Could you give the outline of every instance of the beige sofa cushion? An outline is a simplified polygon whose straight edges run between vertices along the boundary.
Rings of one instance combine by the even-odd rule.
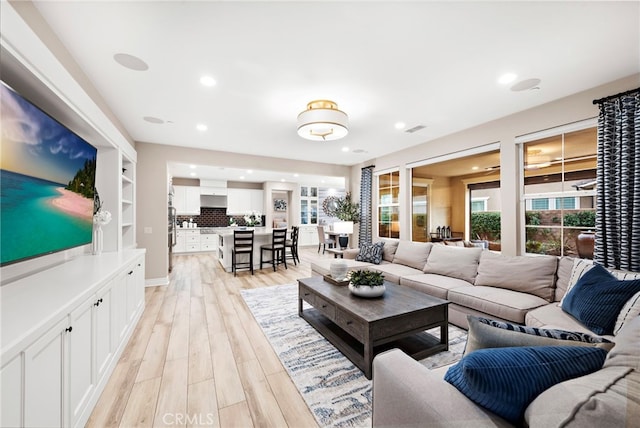
[[[594,333],[587,328],[570,315],[563,311],[558,302],[554,302],[538,308],[536,308],[528,312],[525,318],[525,324],[532,327],[561,329],[580,332],[593,335]],[[601,335],[609,340],[613,340],[613,336],[609,335]]]
[[[399,243],[399,239],[381,238],[380,237],[380,241],[384,242],[383,253],[383,260],[390,262],[393,262],[394,256],[397,250]]]
[[[480,257],[484,250],[480,248],[466,248],[441,245],[434,245],[431,249],[429,256],[423,270],[426,273],[430,273],[443,275],[464,280],[473,284],[477,274],[477,270]]]
[[[448,294],[449,290],[462,287],[473,287],[473,285],[463,280],[435,274],[426,274],[422,273],[415,275],[403,276],[400,280],[401,285],[407,286],[435,297],[446,299]]]
[[[412,241],[400,240],[393,258],[393,263],[400,264],[422,270],[424,267],[433,245],[432,243],[410,242]]]
[[[564,256],[559,259],[558,264],[558,268],[556,274],[555,292],[554,301],[559,302],[565,294],[567,290],[573,267],[574,262],[574,258],[565,256]]]
[[[409,427],[450,428],[457,427],[490,428],[513,427],[510,423],[471,401],[453,386],[442,379],[442,374],[429,370],[399,349],[395,349],[378,354],[373,361],[373,403],[372,426],[376,428],[383,427]]]
[[[557,257],[551,256],[506,256],[487,251],[481,253],[475,281],[475,286],[490,286],[504,288],[531,294],[542,298],[550,302],[554,300],[554,287],[557,264]]]
[[[384,263],[379,265],[372,265],[367,267],[367,270],[382,272],[385,280],[398,284],[400,283],[400,278],[407,275],[414,275],[420,273],[421,271],[412,267],[406,266],[401,264],[391,263]]]
[[[621,330],[615,338],[616,345],[607,356],[604,367],[610,367],[617,366],[630,367],[636,370],[640,371],[640,316],[628,322]]]
[[[449,291],[447,299],[451,302],[465,307],[473,309],[485,314],[490,318],[494,316],[507,321],[524,324],[526,313],[532,309],[548,304],[544,299],[527,293],[493,287],[479,286],[467,287],[456,288]]]
[[[330,275],[330,264],[336,260],[333,258],[328,258],[326,259],[321,259],[310,263],[312,274],[318,276]],[[349,271],[360,269],[364,269],[373,264],[366,262],[362,262],[350,259],[344,259],[344,261],[347,265]]]
[[[627,367],[606,367],[596,372],[557,384],[540,394],[528,407],[525,412],[525,422],[530,428],[565,427],[628,427],[637,426],[640,415],[640,373]]]

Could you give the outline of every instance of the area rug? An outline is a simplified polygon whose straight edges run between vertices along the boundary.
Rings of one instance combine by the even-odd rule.
[[[298,316],[298,291],[297,284],[288,284],[254,289],[241,290],[241,295],[268,339],[320,426],[325,427],[370,427],[372,408],[372,384],[359,369],[355,366],[303,319]],[[428,368],[440,367],[459,360],[463,352],[466,341],[466,332],[450,324],[449,329],[449,350],[424,359],[420,362]],[[439,336],[439,328],[435,328],[433,334]]]

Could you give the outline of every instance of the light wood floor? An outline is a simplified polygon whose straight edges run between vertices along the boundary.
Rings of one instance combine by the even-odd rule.
[[[239,272],[237,277],[225,272],[210,254],[174,256],[174,267],[168,286],[146,288],[146,309],[96,406],[86,426],[93,427],[197,426],[242,427],[318,427],[313,416],[241,297],[238,290],[297,282],[298,278],[310,276],[309,260],[319,257],[314,247],[300,248],[302,263],[295,266],[289,260],[287,271],[281,265],[276,272],[267,268],[252,275],[247,271]]]

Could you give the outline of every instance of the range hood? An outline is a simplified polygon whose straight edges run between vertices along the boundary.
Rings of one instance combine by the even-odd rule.
[[[227,208],[227,196],[221,195],[200,195],[200,206],[208,208]]]

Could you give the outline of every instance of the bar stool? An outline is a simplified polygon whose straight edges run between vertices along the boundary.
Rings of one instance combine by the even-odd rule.
[[[236,277],[237,268],[250,270],[253,276],[253,254],[254,230],[234,230],[234,245],[232,249],[232,271]],[[243,254],[248,256],[248,262],[237,262],[237,256]]]
[[[300,262],[298,254],[298,244],[299,226],[292,226],[291,235],[291,239],[287,239],[285,243],[285,252],[285,258],[294,260],[294,265],[297,265],[297,262]],[[286,250],[289,249],[287,254]]]
[[[273,229],[271,244],[263,244],[260,248],[260,269],[262,269],[263,263],[271,263],[275,273],[277,264],[283,263],[286,270],[287,268],[285,253],[285,246],[287,230],[285,227],[281,229]],[[271,260],[263,260],[264,251],[271,252]]]

